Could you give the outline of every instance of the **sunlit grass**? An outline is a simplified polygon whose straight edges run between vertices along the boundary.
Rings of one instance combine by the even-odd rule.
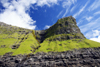
[[[83,48],[87,48],[100,47],[100,43],[96,42],[86,39],[83,40],[79,39],[72,39],[72,40],[58,41],[50,41],[52,42],[48,41],[44,41],[41,45],[41,47],[35,52],[60,52],[70,50]]]
[[[35,38],[32,33],[26,34],[28,35],[24,34],[19,34],[16,32],[10,35],[8,34],[0,34],[0,55],[3,55],[8,52],[13,52],[13,55],[23,54],[27,54],[32,53],[32,51],[35,49],[32,47],[36,47],[40,45],[39,44],[37,40]],[[16,44],[20,44],[20,45],[19,48],[15,49],[13,49],[11,48],[13,44],[14,45],[18,45]],[[23,41],[21,43],[20,43],[21,39]],[[23,37],[23,40],[22,39]]]

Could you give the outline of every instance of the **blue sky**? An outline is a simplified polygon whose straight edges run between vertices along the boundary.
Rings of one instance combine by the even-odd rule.
[[[72,15],[75,19],[76,17],[77,24],[79,27],[81,31],[85,36],[87,38],[91,40],[93,40],[99,42],[100,42],[100,0],[0,0],[0,21],[9,24],[16,26],[25,28],[29,29],[42,30],[46,29],[53,25],[53,24],[57,22],[58,19]]]

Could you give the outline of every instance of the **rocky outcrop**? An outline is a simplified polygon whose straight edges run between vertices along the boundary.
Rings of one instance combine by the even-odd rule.
[[[46,30],[35,30],[36,39],[41,43],[42,43],[45,38],[45,36],[44,38]]]
[[[100,65],[100,47],[98,48],[85,48],[77,50],[75,49],[72,51],[61,52],[57,52],[41,53],[27,55],[23,55],[11,56],[5,55],[2,57],[0,57],[0,67],[82,67],[80,66],[87,67],[99,67]]]
[[[74,17],[70,16],[68,17],[62,18],[57,21],[57,23],[52,26],[48,29],[47,28],[45,37],[46,38],[56,35],[65,34],[69,36],[66,36],[67,37],[63,40],[74,39],[74,38],[79,39],[85,39],[85,37],[81,32],[77,25],[76,26],[76,21]],[[62,35],[62,38],[66,37],[65,36],[63,37]]]

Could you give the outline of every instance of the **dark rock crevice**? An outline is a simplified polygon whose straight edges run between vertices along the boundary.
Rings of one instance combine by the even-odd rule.
[[[45,34],[46,30],[35,30],[36,39],[41,43],[43,42],[45,38]]]

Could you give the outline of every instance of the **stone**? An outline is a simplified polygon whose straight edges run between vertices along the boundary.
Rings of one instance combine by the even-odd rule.
[[[30,54],[28,55],[30,55],[27,59],[27,55],[19,55],[13,56],[7,55],[0,57],[0,67],[32,67],[30,66],[35,67],[58,67],[56,66],[61,67],[77,67],[81,66],[86,67],[92,67],[96,66],[99,67],[100,65],[100,56],[99,58],[100,54],[99,56],[100,52],[100,48],[84,48],[82,49],[76,50],[78,49],[76,49],[72,51],[56,52],[43,53],[42,51],[42,53]]]

